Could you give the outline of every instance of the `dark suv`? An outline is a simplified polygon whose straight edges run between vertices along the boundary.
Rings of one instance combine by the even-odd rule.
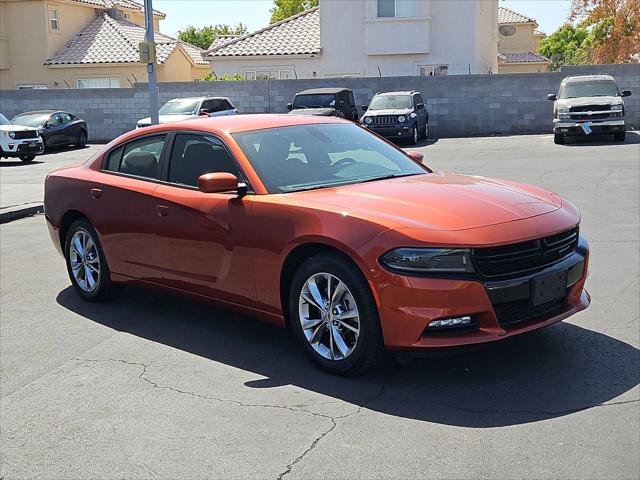
[[[428,138],[428,123],[429,117],[421,93],[417,91],[406,91],[404,92],[389,92],[377,93],[372,99],[368,106],[364,105],[362,107],[365,112],[360,121],[366,127],[378,134],[390,139],[408,139],[412,144],[416,144],[419,138]]]
[[[358,116],[357,108],[355,105],[353,91],[346,88],[317,88],[302,91],[296,94],[293,103],[289,103],[287,106],[291,114],[296,114],[322,116],[336,116],[357,122]]]

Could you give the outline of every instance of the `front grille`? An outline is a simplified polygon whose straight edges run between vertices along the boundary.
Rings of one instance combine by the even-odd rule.
[[[376,125],[380,125],[387,124],[385,125],[393,124],[397,123],[397,120],[398,116],[395,116],[388,115],[384,116],[374,116],[368,117],[372,119],[372,124]]]
[[[15,136],[14,135],[14,139],[18,140],[27,139],[34,139],[38,137],[38,132],[34,130],[30,131],[18,131],[14,132]]]
[[[608,112],[606,113],[601,113],[589,115],[571,114],[570,117],[571,119],[576,121],[580,121],[599,120],[606,119],[610,116]]]
[[[472,251],[478,272],[485,277],[493,277],[508,276],[542,269],[559,261],[575,251],[578,241],[578,228],[558,234],[530,241],[495,247],[477,248]]]
[[[606,104],[604,105],[587,105],[570,107],[569,111],[573,113],[573,112],[577,112],[600,111],[608,111],[611,109],[611,105]]]
[[[548,315],[564,306],[566,302],[566,298],[561,299],[536,306],[531,305],[529,300],[523,300],[494,305],[493,306],[496,317],[501,327],[507,327],[519,323],[535,319],[544,315]]]

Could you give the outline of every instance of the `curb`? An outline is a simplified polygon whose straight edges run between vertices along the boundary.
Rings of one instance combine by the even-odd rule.
[[[44,213],[43,203],[32,203],[30,204],[25,204],[13,209],[6,211],[0,211],[0,224],[4,224],[20,219],[32,216],[39,213]]]

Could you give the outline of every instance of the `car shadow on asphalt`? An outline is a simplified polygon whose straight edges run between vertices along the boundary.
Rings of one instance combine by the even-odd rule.
[[[10,167],[27,166],[40,164],[45,163],[42,161],[34,160],[30,162],[16,161],[10,161],[0,160],[0,168]]]
[[[567,137],[566,142],[563,146],[591,146],[589,147],[598,146],[610,146],[623,145],[640,144],[640,132],[630,132],[628,131],[624,142],[618,142],[613,140],[613,135],[576,136]]]
[[[253,372],[266,378],[244,383],[249,388],[271,388],[289,384],[389,415],[455,426],[486,428],[535,422],[567,415],[590,408],[599,408],[636,386],[640,380],[640,350],[615,338],[568,323],[561,323],[543,330],[463,353],[451,351],[401,364],[390,362],[379,370],[363,376],[347,378],[330,375],[319,370],[307,359],[287,331],[244,316],[190,300],[140,288],[126,287],[116,299],[106,303],[94,304],[82,301],[70,286],[58,294],[57,303],[93,322],[233,367]]]

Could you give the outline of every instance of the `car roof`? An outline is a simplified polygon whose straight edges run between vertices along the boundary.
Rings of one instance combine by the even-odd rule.
[[[592,75],[576,76],[566,77],[563,79],[563,83],[576,82],[586,81],[603,80],[607,80],[614,81],[614,79],[611,75],[602,74],[600,75]]]
[[[176,101],[190,100],[195,101],[200,101],[212,99],[223,99],[228,100],[228,98],[227,97],[219,96],[202,96],[198,97],[179,97],[168,100],[167,102]]]
[[[15,116],[27,115],[38,114],[48,114],[50,115],[55,113],[62,112],[61,110],[36,110],[38,111],[33,111],[23,112]]]
[[[346,88],[342,87],[327,87],[323,88],[318,88],[303,90],[295,95],[318,94],[334,94],[339,93],[345,91],[351,92],[351,89]]]
[[[395,95],[410,95],[416,93],[420,93],[414,90],[412,91],[401,91],[383,92],[379,92],[374,95],[375,96]]]
[[[169,131],[176,130],[195,130],[204,131],[234,133],[272,128],[291,126],[315,124],[352,124],[353,122],[335,117],[321,116],[291,115],[293,114],[246,114],[244,115],[236,115],[202,118],[158,125],[141,129],[135,130],[135,132]]]

